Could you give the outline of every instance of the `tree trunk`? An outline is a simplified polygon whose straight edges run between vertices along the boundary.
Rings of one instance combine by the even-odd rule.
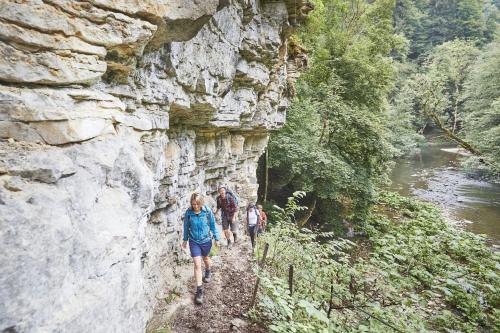
[[[311,207],[309,207],[306,216],[297,221],[299,228],[303,228],[307,223],[312,215],[315,209],[317,203],[317,199],[315,198]]]
[[[456,133],[457,127],[457,123],[458,107],[458,103],[459,89],[458,84],[455,84],[455,96],[454,101],[453,120],[453,127],[451,132],[454,133]]]
[[[265,155],[265,179],[263,200],[265,204],[267,201],[268,183],[268,149],[266,146]]]
[[[462,147],[473,154],[477,156],[481,156],[481,152],[472,146],[472,145],[460,138],[454,133],[444,126],[439,118],[436,114],[432,113],[430,113],[431,118],[432,118],[437,126],[451,139],[457,143]]]

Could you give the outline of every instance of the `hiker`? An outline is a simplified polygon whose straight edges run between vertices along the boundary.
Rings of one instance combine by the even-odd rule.
[[[257,205],[257,207],[260,213],[260,227],[258,231],[258,233],[262,233],[265,232],[266,227],[267,223],[267,214],[264,212],[263,207],[262,205]]]
[[[186,210],[184,221],[183,241],[182,248],[186,250],[188,241],[191,255],[194,265],[194,274],[197,287],[195,297],[195,302],[202,305],[203,299],[203,293],[202,282],[208,283],[211,278],[211,262],[208,256],[212,246],[212,241],[211,232],[215,240],[215,245],[219,247],[219,235],[215,225],[215,219],[212,210],[204,204],[202,196],[198,193],[193,193],[190,200],[191,207]],[[201,263],[202,259],[205,265],[205,273],[202,279]]]
[[[215,214],[216,216],[221,209],[221,217],[223,230],[229,246],[231,245],[231,233],[236,244],[237,238],[237,222],[238,202],[236,196],[231,192],[227,190],[225,186],[221,186],[217,189],[219,194],[216,199],[217,203],[217,209]]]
[[[248,232],[250,236],[252,246],[252,250],[255,246],[255,238],[258,231],[261,226],[261,222],[260,213],[256,206],[251,203],[247,206],[246,210],[246,214],[245,223],[247,227]]]

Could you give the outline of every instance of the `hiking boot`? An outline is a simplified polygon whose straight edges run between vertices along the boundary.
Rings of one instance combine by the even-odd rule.
[[[200,288],[198,288],[195,295],[195,303],[198,304],[202,304],[203,302],[203,290]]]
[[[211,278],[211,271],[205,271],[205,273],[202,280],[203,280],[204,283],[206,283],[210,282]]]
[[[237,241],[237,237],[236,233],[233,233],[234,243],[238,242]]]
[[[227,247],[230,248],[231,246],[231,242],[229,239],[227,242]]]

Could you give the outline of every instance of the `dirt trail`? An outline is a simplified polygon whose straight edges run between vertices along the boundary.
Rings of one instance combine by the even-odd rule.
[[[176,332],[180,333],[209,332],[219,333],[230,332],[268,332],[263,326],[246,318],[246,313],[249,309],[256,278],[252,268],[254,262],[249,239],[245,238],[240,240],[230,248],[224,245],[220,248],[219,255],[212,258],[212,267],[213,275],[212,280],[204,285],[204,301],[202,306],[194,304],[195,283],[194,278],[190,278],[188,285],[173,302],[169,304],[170,314],[163,315],[163,323],[157,323],[155,327],[164,327],[161,329],[147,330],[153,333],[163,333]],[[192,272],[192,263],[186,263],[187,268]]]

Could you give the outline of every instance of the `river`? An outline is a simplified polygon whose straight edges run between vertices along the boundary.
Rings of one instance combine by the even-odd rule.
[[[459,168],[460,160],[464,158],[460,154],[443,151],[443,148],[455,148],[449,144],[434,143],[433,138],[429,138],[429,145],[421,148],[421,152],[416,155],[398,160],[392,172],[391,177],[392,182],[391,189],[396,191],[405,196],[414,196],[427,201],[433,202],[442,208],[446,217],[450,220],[458,223],[471,232],[486,235],[493,247],[500,250],[500,184],[470,179]]]

